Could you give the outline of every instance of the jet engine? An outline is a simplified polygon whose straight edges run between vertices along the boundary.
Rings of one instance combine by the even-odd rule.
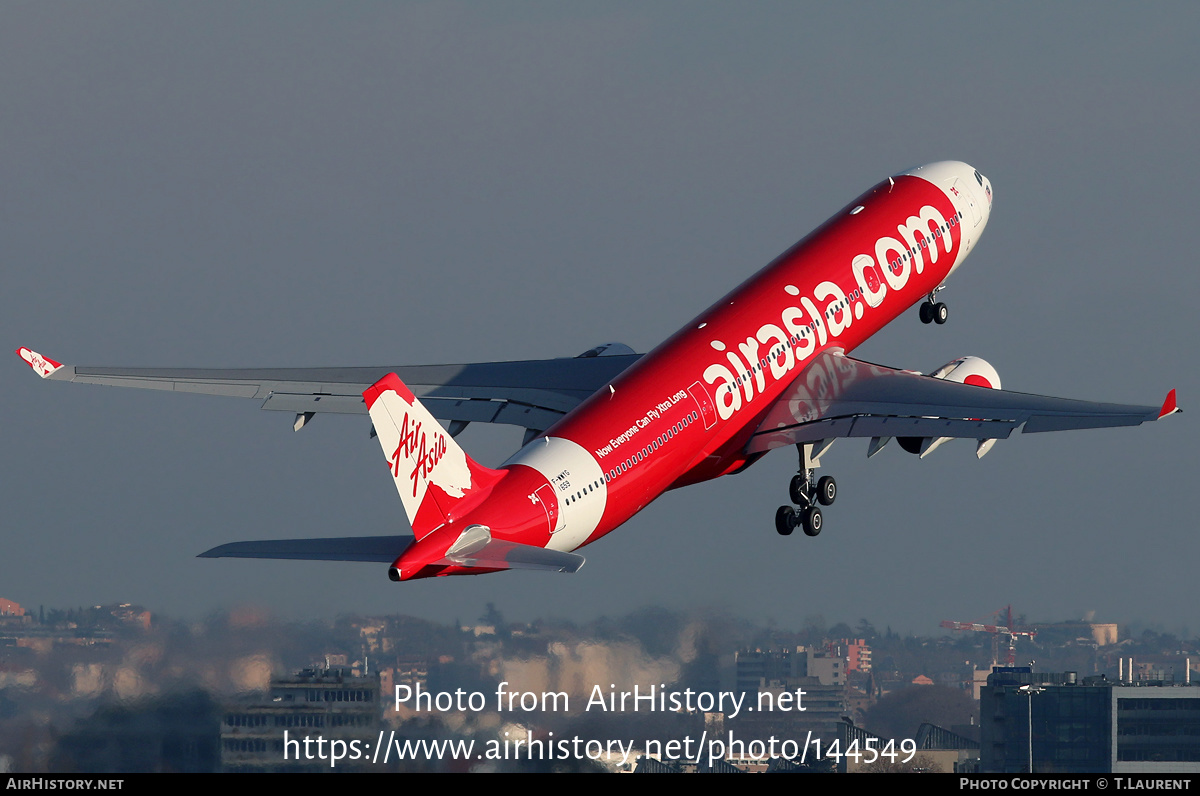
[[[994,367],[984,359],[974,356],[967,356],[952,361],[932,372],[929,376],[950,381],[995,389],[1001,389],[1000,377]]]
[[[967,356],[949,362],[927,375],[934,378],[992,389],[1001,389],[1001,381],[998,373],[992,365],[982,358],[974,356]],[[904,450],[917,455],[923,458],[939,446],[952,438],[948,437],[931,438],[925,437],[900,437],[896,439]],[[994,439],[978,440],[976,454],[979,459],[988,452],[995,443]]]

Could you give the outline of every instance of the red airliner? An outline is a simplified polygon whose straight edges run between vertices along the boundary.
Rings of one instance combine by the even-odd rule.
[[[866,363],[848,354],[916,302],[923,323],[946,323],[948,308],[935,297],[979,240],[992,208],[991,182],[965,162],[935,162],[878,183],[645,356],[613,343],[567,359],[441,366],[239,370],[68,367],[21,347],[18,352],[43,378],[258,398],[264,409],[293,412],[297,431],[319,412],[369,413],[414,535],[233,542],[207,551],[202,556],[365,561],[388,564],[392,580],[526,568],[576,572],[585,559],[575,551],[616,529],[667,490],[741,471],[774,447],[797,446],[801,465],[789,488],[790,504],[779,507],[775,528],[785,536],[798,527],[815,537],[838,491],[833,477],[813,475],[825,451],[840,437],[868,437],[871,456],[894,438],[904,450],[923,457],[951,438],[975,439],[978,457],[1019,427],[1025,433],[1141,424],[1177,412],[1174,389],[1160,408],[1094,403],[1002,391],[995,368],[977,356],[958,359],[927,375]],[[453,439],[470,422],[508,423],[526,428],[524,446],[496,470],[477,464]]]

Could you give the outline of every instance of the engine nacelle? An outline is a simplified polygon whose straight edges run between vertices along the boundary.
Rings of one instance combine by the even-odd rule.
[[[949,362],[928,375],[932,377],[950,381],[995,389],[1001,389],[1000,377],[994,367],[984,359],[974,356],[967,356]]]
[[[947,363],[929,374],[931,377],[959,383],[1001,390],[1001,381],[998,373],[992,365],[982,358],[974,356],[966,356]],[[923,458],[952,437],[931,438],[913,437],[899,437],[898,442],[905,451],[918,455]],[[995,443],[994,439],[978,440],[976,455],[979,459],[988,452]]]

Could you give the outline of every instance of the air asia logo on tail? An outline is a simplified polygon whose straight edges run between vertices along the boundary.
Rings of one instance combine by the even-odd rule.
[[[444,522],[444,513],[453,502],[477,485],[466,453],[447,435],[433,416],[395,374],[389,374],[363,393],[385,458],[409,520],[418,538]]]
[[[406,412],[399,432],[401,437],[395,450],[389,458],[393,476],[398,479],[400,475],[402,461],[415,463],[410,475],[413,487],[413,497],[417,496],[419,479],[423,481],[428,478],[431,472],[447,451],[445,435],[437,433],[432,444],[428,444],[428,435],[421,432],[423,423],[410,419],[410,414]]]

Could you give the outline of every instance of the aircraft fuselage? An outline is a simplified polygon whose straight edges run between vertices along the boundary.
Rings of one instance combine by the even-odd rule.
[[[580,548],[617,528],[668,489],[707,480],[745,468],[761,454],[746,453],[746,444],[785,389],[824,351],[849,352],[938,288],[970,252],[986,225],[991,203],[990,184],[966,163],[940,161],[878,183],[702,313],[506,461],[500,468],[504,474],[482,499],[457,502],[446,513],[447,522],[413,545],[394,564],[404,578],[481,572],[478,567],[431,567],[466,526],[486,525],[493,538],[564,551]],[[836,373],[806,373],[810,382],[836,378]]]

